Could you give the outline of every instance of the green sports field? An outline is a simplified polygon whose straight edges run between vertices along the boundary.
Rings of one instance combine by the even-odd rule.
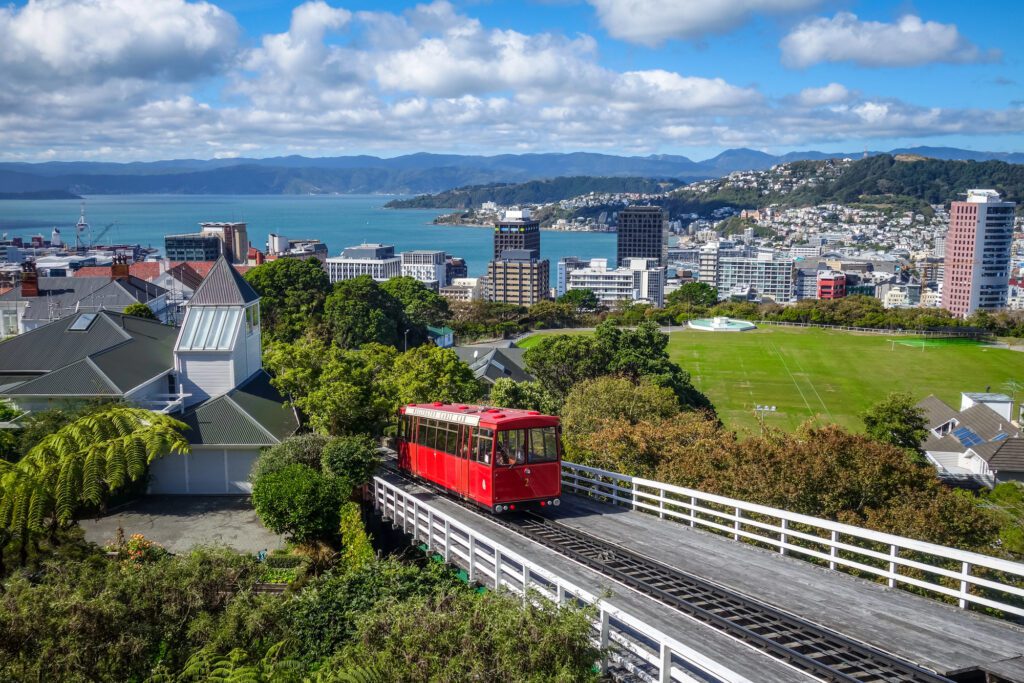
[[[736,333],[685,331],[671,333],[669,348],[671,358],[691,373],[695,385],[709,396],[724,422],[735,429],[757,430],[754,405],[776,406],[776,411],[764,413],[766,424],[789,429],[814,416],[860,430],[860,412],[892,390],[906,391],[917,399],[934,394],[958,408],[960,391],[1001,391],[1007,379],[1024,379],[1024,353],[965,342],[909,338],[814,329],[767,327],[752,331]],[[537,335],[526,340],[527,347],[540,340]]]

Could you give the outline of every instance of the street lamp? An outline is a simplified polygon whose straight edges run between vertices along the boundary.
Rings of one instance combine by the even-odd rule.
[[[404,332],[404,352],[407,352],[408,349],[407,338],[408,333],[412,330],[406,329]]]

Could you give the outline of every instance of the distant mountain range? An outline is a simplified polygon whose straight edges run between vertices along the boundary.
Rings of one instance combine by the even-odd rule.
[[[176,160],[126,163],[90,162],[0,163],[0,193],[45,193],[57,191],[78,194],[298,194],[363,193],[418,194],[440,192],[458,187],[496,183],[519,183],[531,180],[570,176],[637,177],[689,181],[723,176],[739,170],[762,170],[789,161],[860,156],[864,153],[837,154],[812,151],[794,152],[779,156],[748,149],[731,149],[701,162],[678,155],[622,156],[591,153],[562,153],[480,156],[418,153],[391,158],[360,156],[312,158],[294,156],[257,159]],[[1024,153],[998,153],[939,147],[917,147],[889,151],[893,154],[911,154],[940,159],[1024,163]]]

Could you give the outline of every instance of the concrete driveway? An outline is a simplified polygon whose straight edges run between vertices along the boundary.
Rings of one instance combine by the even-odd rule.
[[[285,546],[283,537],[275,535],[263,526],[246,496],[154,496],[140,498],[117,509],[102,518],[81,520],[80,524],[85,532],[86,539],[102,546],[111,542],[116,536],[118,527],[123,529],[126,538],[139,532],[175,554],[185,553],[197,545],[224,545],[244,553],[255,553],[261,550],[271,550]]]

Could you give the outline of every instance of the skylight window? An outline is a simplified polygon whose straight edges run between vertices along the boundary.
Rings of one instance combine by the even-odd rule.
[[[231,350],[241,310],[234,307],[193,307],[187,315],[178,345],[178,350],[183,351],[212,350]]]
[[[68,328],[69,331],[87,331],[97,316],[97,313],[85,313],[77,316],[77,317]]]

